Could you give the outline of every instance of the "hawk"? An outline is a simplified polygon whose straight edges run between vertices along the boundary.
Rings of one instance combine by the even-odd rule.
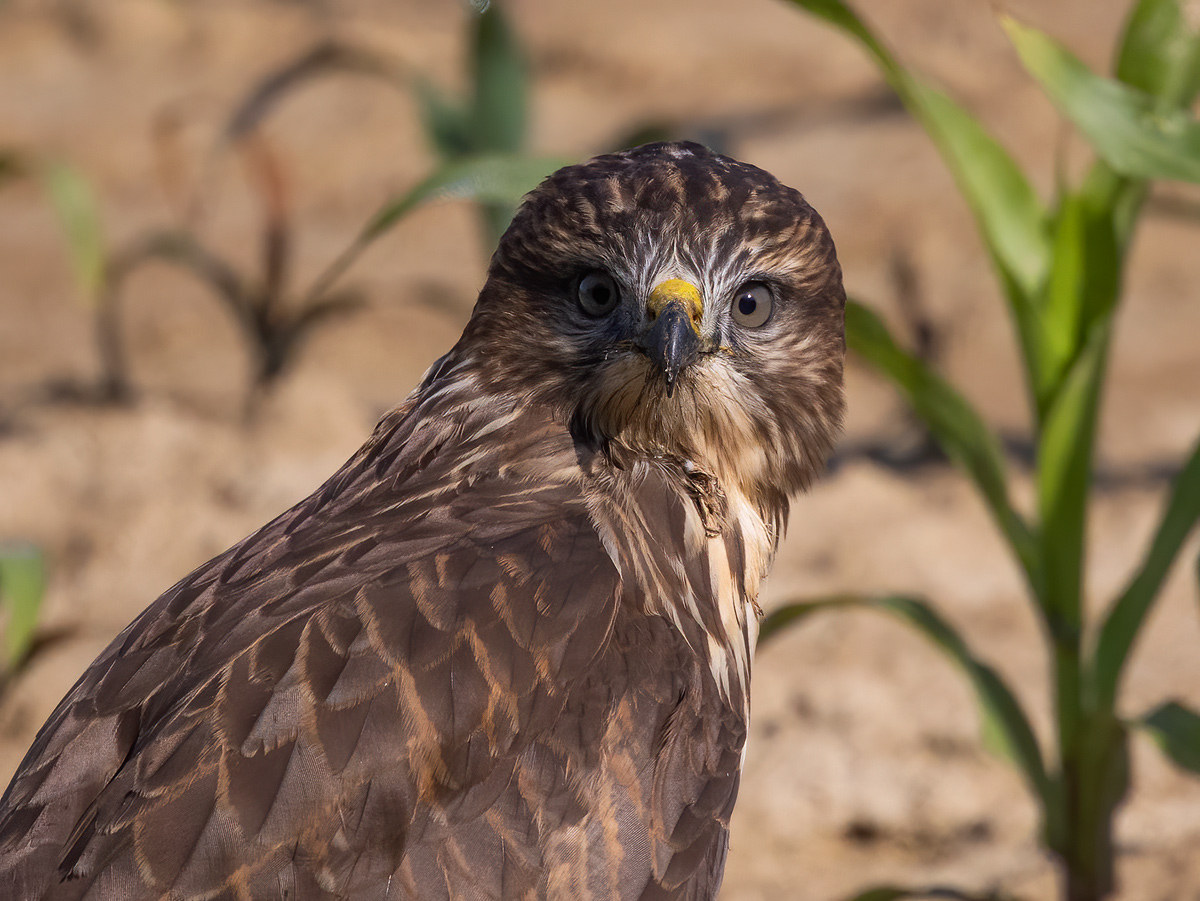
[[[0,895],[11,898],[216,899],[708,899],[719,890],[746,737],[757,600],[794,496],[819,470],[842,420],[843,290],[832,238],[804,197],[766,172],[690,143],[660,143],[602,157],[555,172],[526,198],[491,260],[486,281],[462,337],[348,462],[311,496],[179,582],[144,611],[91,665],[44,725],[0,803]]]

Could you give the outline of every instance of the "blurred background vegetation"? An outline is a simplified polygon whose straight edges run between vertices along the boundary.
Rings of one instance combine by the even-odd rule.
[[[264,0],[7,0],[0,8],[0,534],[0,606],[4,627],[0,744],[6,778],[39,724],[87,661],[162,588],[318,484],[453,340],[468,314],[490,250],[523,191],[560,164],[654,138],[693,138],[762,166],[803,191],[831,224],[851,292],[850,424],[830,477],[797,510],[766,599],[772,613],[756,675],[755,726],[724,897],[1065,897],[1186,897],[1200,891],[1200,791],[1186,773],[1200,765],[1200,685],[1195,575],[1171,563],[1197,560],[1192,526],[1200,509],[1200,377],[1196,357],[1200,140],[1191,109],[1200,77],[1194,10],[1170,0],[953,5],[926,0],[844,5],[836,0],[575,4]],[[930,647],[869,615],[889,611],[934,640]],[[984,710],[985,743],[976,738],[971,692]],[[1156,740],[1173,763],[1145,753]]]

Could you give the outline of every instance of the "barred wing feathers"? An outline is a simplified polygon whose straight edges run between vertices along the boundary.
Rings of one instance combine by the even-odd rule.
[[[637,585],[624,584],[589,515],[576,448],[567,433],[546,419],[473,414],[469,405],[435,415],[417,406],[386,419],[370,443],[317,493],[169,590],[123,633],[87,671],[44,727],[0,805],[0,886],[7,897],[95,898],[573,897],[585,887],[597,897],[706,897],[715,890],[734,793],[745,724],[715,697],[706,663],[665,619],[629,613],[643,607]]]

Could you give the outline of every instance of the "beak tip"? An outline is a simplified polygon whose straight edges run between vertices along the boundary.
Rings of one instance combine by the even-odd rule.
[[[687,312],[681,305],[673,304],[664,309],[636,344],[647,356],[664,379],[667,397],[672,397],[682,371],[693,362],[699,352],[700,342],[698,333]]]

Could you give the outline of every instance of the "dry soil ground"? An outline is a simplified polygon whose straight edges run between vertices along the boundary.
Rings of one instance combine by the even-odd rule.
[[[486,261],[470,211],[454,204],[426,209],[400,226],[350,273],[370,308],[320,333],[249,424],[238,416],[248,366],[236,335],[211,297],[176,271],[147,269],[129,284],[126,325],[142,400],[126,410],[65,403],[56,385],[93,379],[97,370],[88,312],[71,278],[54,218],[36,187],[18,183],[0,195],[0,538],[33,540],[53,566],[44,624],[56,636],[0,699],[0,782],[15,768],[36,729],[85,665],[144,605],[178,578],[310,491],[364,439],[378,415],[405,396],[426,365],[452,343],[468,313]],[[1025,435],[1022,394],[1005,319],[969,216],[926,138],[894,105],[860,52],[836,35],[775,0],[575,3],[517,0],[508,7],[529,46],[535,80],[533,146],[576,158],[606,149],[640,123],[667,123],[685,135],[704,135],[802,189],[833,229],[850,290],[898,322],[896,255],[909,260],[920,304],[943,335],[942,365],[997,425]],[[980,748],[972,701],[954,670],[916,635],[864,613],[817,618],[761,652],[755,674],[754,721],[724,898],[832,899],[878,881],[1004,889],[1035,900],[1055,896],[1053,869],[1034,844],[1035,812],[1015,774]],[[0,8],[0,143],[70,159],[93,180],[111,245],[179,216],[178,186],[190,184],[235,101],[262,75],[330,33],[389,52],[447,84],[460,84],[464,8],[447,0],[304,2],[9,1]],[[833,473],[796,505],[765,604],[834,591],[902,589],[926,594],[1012,682],[1047,735],[1046,662],[1017,578],[980,506],[958,477],[938,465],[900,472],[868,462],[856,448],[909,440],[899,403],[875,377],[852,365],[848,435]],[[1153,525],[1165,482],[1140,476],[1144,465],[1179,459],[1200,428],[1198,221],[1158,211],[1147,217],[1137,242],[1103,416],[1102,466],[1119,476],[1097,497],[1088,590],[1097,606],[1121,586]],[[431,164],[406,95],[349,75],[317,84],[286,101],[266,129],[286,164],[299,240],[293,283],[303,285],[348,239],[386,193],[412,183]],[[985,121],[1049,189],[1056,153],[1072,162],[1080,148],[1025,78],[984,0],[859,2],[901,55],[940,81]],[[1123,900],[1200,898],[1200,784],[1174,773],[1142,739],[1136,740],[1133,795],[1118,819]],[[1196,583],[1184,566],[1171,579],[1128,674],[1125,710],[1134,713],[1170,695],[1200,702]],[[226,158],[210,175],[197,228],[206,240],[246,268],[254,263],[260,218],[239,165]],[[1012,9],[1062,38],[1094,66],[1105,62],[1125,4],[1116,0],[1023,1]],[[159,175],[166,146],[175,146],[171,178]]]

